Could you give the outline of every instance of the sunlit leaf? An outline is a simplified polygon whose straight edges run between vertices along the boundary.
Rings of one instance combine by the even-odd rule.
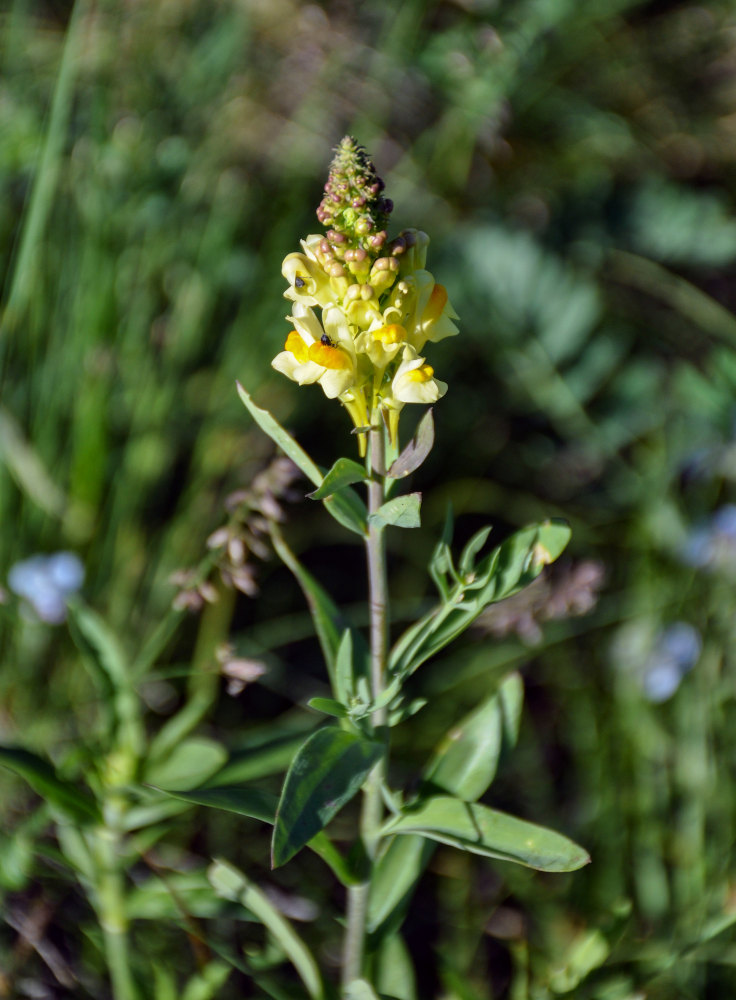
[[[503,716],[498,693],[494,693],[445,735],[424,773],[424,780],[436,789],[445,791],[467,801],[476,801],[489,787],[495,775],[503,737]]]
[[[401,815],[390,820],[381,831],[384,836],[395,834],[419,834],[466,851],[488,857],[515,862],[538,870],[558,872],[575,870],[590,862],[590,858],[586,851],[564,836],[548,829],[478,804],[468,803],[454,797],[440,796],[425,800],[405,809]]]
[[[570,537],[569,525],[560,521],[549,521],[523,529],[514,534],[473,567],[472,571],[462,577],[452,571],[451,553],[440,546],[435,551],[430,569],[438,584],[442,601],[405,632],[398,640],[390,654],[391,672],[402,675],[411,672],[463,632],[487,606],[511,596],[533,581],[546,565],[554,561],[564,549]],[[443,577],[443,566],[450,579]],[[445,552],[441,563],[438,555]]]

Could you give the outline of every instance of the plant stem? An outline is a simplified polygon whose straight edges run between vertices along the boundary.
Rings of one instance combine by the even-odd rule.
[[[121,837],[115,821],[111,822],[108,813],[117,812],[116,803],[107,802],[105,809],[107,824],[97,832],[98,861],[100,868],[97,887],[97,909],[104,940],[105,950],[114,1000],[139,1000],[139,995],[131,972],[128,936],[128,919],[125,909],[125,892],[124,877],[120,859]]]
[[[387,656],[388,616],[388,600],[384,528],[369,521],[366,543],[369,589],[371,686],[373,699],[377,699],[383,691]],[[344,945],[343,988],[362,975],[370,884],[369,880],[348,889],[347,908],[347,925]],[[383,809],[381,787],[385,771],[385,757],[370,774],[364,786],[361,820],[361,835],[366,853],[371,862],[375,859],[378,828],[381,823]],[[368,484],[368,514],[374,514],[384,501],[384,484],[378,477],[384,472],[384,433],[380,419],[374,415],[374,428],[370,434],[371,479]],[[372,722],[375,730],[379,731],[385,727],[387,713],[385,707],[373,713]]]

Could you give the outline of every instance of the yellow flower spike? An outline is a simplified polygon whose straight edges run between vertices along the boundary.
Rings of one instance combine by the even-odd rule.
[[[447,385],[435,378],[433,367],[420,354],[428,341],[438,341],[457,332],[447,292],[425,267],[429,237],[417,229],[405,229],[389,242],[386,226],[393,204],[383,196],[383,184],[363,148],[347,136],[337,149],[317,216],[327,232],[307,236],[301,243],[301,252],[287,255],[281,268],[289,286],[284,295],[293,302],[285,348],[273,359],[272,366],[300,385],[318,383],[327,397],[341,400],[356,428],[367,427],[381,412],[392,443],[397,444],[400,411],[406,403],[430,404],[446,393]],[[361,456],[366,454],[366,431],[357,435]]]

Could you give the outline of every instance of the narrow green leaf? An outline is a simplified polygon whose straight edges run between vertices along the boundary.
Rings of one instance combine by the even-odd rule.
[[[269,411],[256,405],[248,392],[238,380],[236,384],[238,393],[242,401],[259,427],[271,438],[297,466],[309,480],[319,487],[322,483],[323,478],[317,466],[302,448],[278,422]]]
[[[267,410],[257,406],[250,395],[238,381],[237,390],[242,401],[259,427],[276,443],[318,489],[323,483],[323,476],[318,467],[301,447]],[[333,517],[351,531],[364,535],[366,530],[365,506],[355,492],[347,489],[325,501],[325,507]]]
[[[346,528],[362,537],[367,533],[367,511],[365,503],[351,487],[346,486],[330,497],[322,501],[325,508],[333,518]]]
[[[340,702],[346,703],[353,697],[354,689],[354,675],[352,631],[346,628],[341,638],[336,658],[335,681],[335,691]]]
[[[421,523],[420,514],[421,494],[416,492],[396,497],[387,501],[374,513],[368,516],[369,522],[378,526],[392,525],[397,527],[410,528],[419,527]]]
[[[588,863],[590,858],[586,851],[564,836],[548,829],[478,804],[468,803],[453,797],[440,796],[419,802],[385,824],[381,832],[385,837],[394,834],[418,834],[478,855],[514,862],[539,870],[553,872],[573,871]]]
[[[2,746],[0,750],[0,764],[22,777],[38,795],[44,799],[59,819],[71,821],[81,825],[99,821],[100,817],[98,807],[92,798],[79,790],[71,783],[59,778],[54,767],[46,760],[30,752],[20,748]]]
[[[290,730],[284,727],[275,730],[271,738],[232,752],[228,761],[224,766],[208,783],[211,787],[228,785],[241,784],[286,771],[297,750],[304,740],[308,727],[300,725],[298,729]],[[305,714],[302,721],[314,724]]]
[[[270,529],[272,541],[278,555],[297,580],[306,599],[319,641],[333,688],[336,689],[335,662],[343,630],[347,627],[342,614],[331,598],[322,587],[302,565],[286,543],[277,525],[273,524]]]
[[[109,679],[113,694],[111,700],[115,721],[118,727],[117,740],[130,753],[136,756],[142,755],[145,744],[145,735],[141,717],[140,704],[130,666],[120,641],[102,618],[77,597],[68,602],[70,634],[81,653],[89,661],[93,661],[95,668]]]
[[[126,895],[126,914],[130,919],[157,920],[181,920],[183,907],[190,916],[201,918],[213,918],[221,914],[226,905],[215,892],[203,868],[183,872],[167,871],[164,878],[157,875],[131,885]]]
[[[442,790],[466,801],[476,801],[489,787],[495,775],[502,744],[503,728],[503,716],[498,693],[494,693],[447,733],[437,748],[424,773],[424,780],[435,789]]]
[[[342,1000],[379,1000],[378,996],[375,992],[372,987],[366,980],[355,980],[348,984],[344,991]]]
[[[499,690],[499,697],[503,718],[504,738],[507,746],[513,746],[517,744],[524,698],[524,688],[522,676],[517,672],[513,672],[504,679]]]
[[[227,862],[216,860],[208,869],[208,876],[213,887],[219,896],[237,901],[252,913],[273,935],[279,943],[300,977],[310,996],[316,1000],[322,1000],[324,992],[318,967],[310,951],[291,925],[275,907],[264,893],[241,872]]]
[[[165,794],[192,804],[220,809],[240,815],[273,824],[278,802],[277,796],[267,792],[235,786],[224,786],[212,788],[197,788],[190,791],[172,791],[160,789]]]
[[[209,962],[198,972],[193,975],[187,983],[181,996],[181,1000],[211,1000],[219,994],[221,989],[232,972],[232,966],[222,961],[216,960]]]
[[[473,568],[476,556],[481,551],[487,540],[492,530],[492,526],[486,526],[478,531],[469,541],[464,548],[460,558],[458,569],[460,576],[465,576],[469,574]]]
[[[419,835],[407,835],[393,838],[376,862],[372,876],[367,921],[368,930],[372,933],[390,921],[392,926],[399,924],[410,899],[415,886],[436,848],[434,843]]]
[[[306,495],[311,499],[322,500],[337,492],[344,487],[360,482],[365,481],[367,477],[365,468],[353,460],[345,458],[339,458],[325,475],[321,485],[318,489]]]
[[[144,782],[171,791],[183,790],[203,783],[223,767],[228,757],[226,749],[219,743],[206,737],[195,736],[185,740],[174,748],[172,752],[162,759],[148,761],[144,771]]]
[[[278,804],[277,797],[268,792],[235,786],[224,786],[212,788],[200,788],[185,792],[171,792],[160,790],[165,794],[188,803],[219,809],[262,821],[273,825]],[[319,832],[305,845],[325,861],[339,880],[345,885],[355,884],[357,879],[346,860],[323,832]]]
[[[412,441],[406,446],[397,459],[393,462],[388,471],[388,476],[395,479],[404,478],[421,466],[431,451],[434,444],[435,434],[431,407],[424,415],[418,425]]]
[[[390,672],[403,676],[410,673],[463,632],[487,606],[511,596],[533,581],[547,564],[555,560],[563,550],[570,537],[569,525],[559,521],[550,521],[522,529],[496,548],[477,565],[469,578],[456,577],[453,587],[441,579],[437,549],[430,569],[440,588],[441,602],[400,636],[390,654]],[[447,558],[451,568],[451,557],[448,550]]]
[[[380,758],[383,751],[382,746],[356,734],[332,727],[317,730],[303,745],[297,753],[287,773],[277,813],[272,846],[272,866],[277,867],[288,861],[316,834],[325,827],[334,816],[358,791],[370,771]]]
[[[348,712],[343,704],[333,699],[321,697],[314,697],[307,702],[308,706],[327,715],[337,718],[343,718],[347,716]]]
[[[400,1000],[416,1000],[416,983],[414,970],[409,952],[400,933],[396,932],[384,937],[380,944],[376,957],[376,968],[374,979],[380,996],[388,994]]]

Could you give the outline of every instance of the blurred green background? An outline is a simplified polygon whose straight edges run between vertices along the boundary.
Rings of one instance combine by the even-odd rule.
[[[398,613],[409,614],[431,594],[424,568],[451,499],[461,540],[489,521],[502,531],[551,515],[568,518],[574,531],[558,620],[529,625],[546,612],[523,607],[476,630],[461,651],[426,666],[415,681],[430,704],[397,735],[398,780],[410,781],[440,735],[505,669],[521,668],[528,692],[520,744],[503,766],[488,802],[565,832],[591,850],[593,865],[571,876],[544,876],[440,850],[408,916],[407,940],[419,968],[419,998],[721,998],[736,994],[734,587],[736,583],[736,217],[736,18],[731,3],[535,0],[428,0],[304,3],[288,0],[7,1],[0,6],[0,587],[0,740],[48,754],[72,775],[87,766],[84,745],[100,701],[66,629],[34,620],[6,583],[10,567],[33,554],[73,550],[85,565],[84,597],[132,652],[154,635],[177,593],[171,574],[199,565],[233,491],[246,488],[273,453],[236,398],[238,378],[326,465],[354,447],[347,418],[317,390],[300,390],[269,369],[287,331],[280,262],[311,231],[333,145],[348,131],[368,147],[395,203],[393,226],[417,226],[432,236],[428,264],[460,314],[461,335],[436,346],[430,360],[450,390],[435,410],[438,444],[413,484],[424,493],[424,529],[395,538],[391,555]],[[275,559],[257,565],[258,598],[223,591],[220,603],[177,618],[141,688],[153,733],[180,702],[190,668],[212,665],[217,641],[266,660],[263,683],[231,697],[223,682],[202,727],[234,752],[278,732],[302,732],[318,721],[302,705],[325,684],[300,593]],[[21,782],[2,773],[0,883],[7,920],[0,930],[0,997],[107,996],[89,908],[53,852],[53,834]],[[316,901],[304,930],[328,964],[338,941],[335,889],[312,856],[268,873],[266,830],[191,811],[157,845],[157,865],[187,872],[228,851],[274,891]],[[350,537],[314,504],[287,504],[286,536],[308,566],[361,617],[363,590]],[[140,951],[184,969],[195,966],[180,910],[166,920],[139,921]],[[605,579],[598,600],[570,581],[584,559]],[[259,996],[245,976],[231,979],[218,996]],[[20,928],[32,916],[41,927],[36,940]]]

